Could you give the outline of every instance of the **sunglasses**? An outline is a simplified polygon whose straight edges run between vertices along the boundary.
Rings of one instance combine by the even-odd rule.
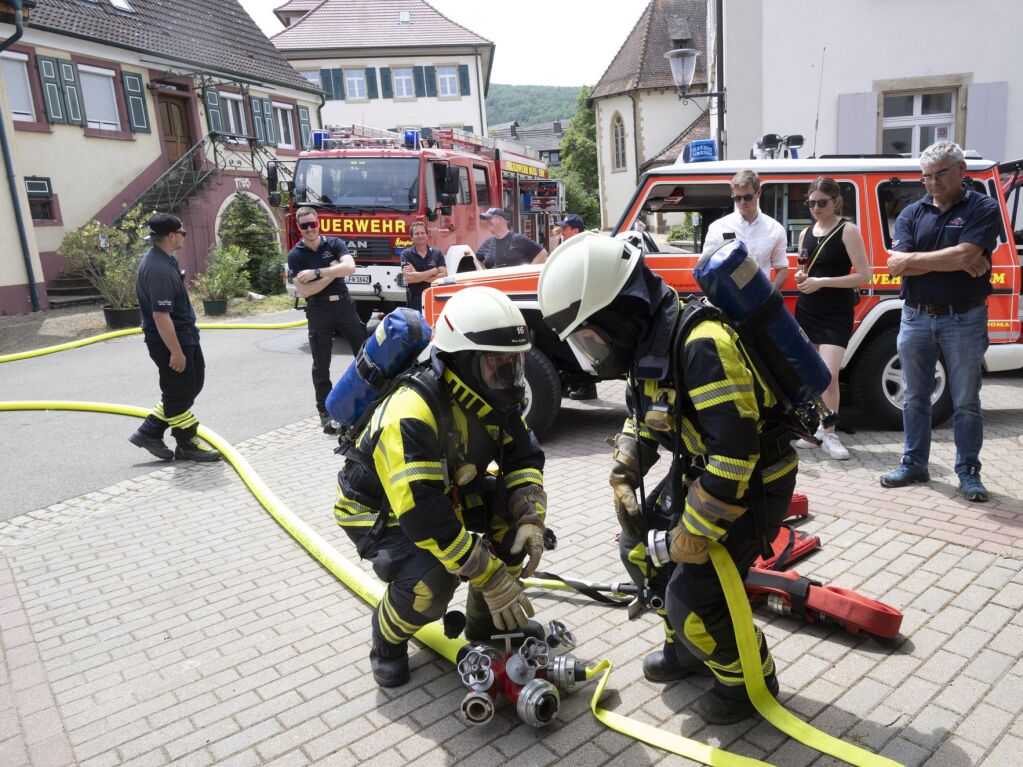
[[[752,201],[756,195],[754,194],[743,194],[741,195],[734,195],[731,199],[735,202],[745,201],[746,202]]]
[[[807,201],[807,205],[809,209],[813,209],[815,207],[819,208],[823,208],[827,206],[831,202],[833,198],[827,197],[829,198],[817,199],[818,200],[808,199]]]
[[[315,228],[319,228],[319,224],[318,219],[317,221],[305,222],[298,223],[298,227],[302,230],[306,230]]]

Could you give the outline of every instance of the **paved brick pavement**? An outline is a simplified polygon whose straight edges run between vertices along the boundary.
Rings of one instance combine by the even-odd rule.
[[[225,466],[170,465],[152,473],[24,515],[0,526],[0,765],[253,764],[308,765],[691,764],[603,728],[588,712],[589,689],[566,695],[555,725],[539,732],[520,724],[507,706],[484,728],[468,728],[455,715],[463,692],[450,665],[422,647],[413,648],[411,684],[393,691],[376,689],[368,669],[369,611],[276,525]],[[864,639],[757,611],[779,662],[784,704],[825,731],[881,752],[908,765],[1016,767],[1023,744],[1023,493],[1020,480],[1023,376],[989,376],[983,394],[987,423],[985,479],[996,495],[988,506],[961,503],[954,491],[948,428],[937,431],[930,485],[891,491],[880,488],[875,477],[899,458],[898,435],[864,430],[845,439],[854,457],[844,464],[805,454],[798,488],[810,496],[813,516],[804,526],[823,538],[825,547],[797,570],[884,600],[905,611],[903,636],[893,644]],[[560,618],[578,635],[578,656],[615,662],[608,706],[643,721],[785,767],[835,764],[755,720],[729,727],[706,727],[690,707],[707,680],[658,686],[642,680],[641,658],[660,643],[661,630],[651,615],[629,623],[622,612],[562,594],[536,593],[534,603],[543,619]],[[620,385],[604,384],[595,403],[570,403],[547,447],[551,519],[561,543],[543,562],[548,570],[595,580],[622,580],[605,477],[610,449],[602,442],[620,423]],[[310,419],[238,445],[254,467],[286,503],[348,556],[354,553],[332,520],[333,476],[339,465],[329,442]]]

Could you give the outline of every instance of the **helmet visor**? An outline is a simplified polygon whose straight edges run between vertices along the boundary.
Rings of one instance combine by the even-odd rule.
[[[497,392],[509,390],[524,386],[524,364],[525,354],[521,352],[496,352],[484,351],[477,354],[478,375],[480,380],[488,390]]]
[[[609,359],[612,353],[612,346],[610,340],[595,326],[584,324],[569,335],[567,341],[573,349],[584,357],[596,368]]]

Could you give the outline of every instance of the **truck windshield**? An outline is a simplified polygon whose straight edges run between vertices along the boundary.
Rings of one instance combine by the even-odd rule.
[[[385,158],[359,157],[355,158],[311,158],[298,161],[295,174],[295,202],[302,204],[322,205],[343,208],[355,208],[366,211],[381,210],[416,210],[419,203],[419,158]]]

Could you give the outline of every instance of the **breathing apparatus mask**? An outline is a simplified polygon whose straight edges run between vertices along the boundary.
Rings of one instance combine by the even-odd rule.
[[[470,387],[477,391],[495,410],[506,412],[520,405],[525,396],[525,354],[521,352],[469,351],[456,353],[454,357],[454,367]]]

